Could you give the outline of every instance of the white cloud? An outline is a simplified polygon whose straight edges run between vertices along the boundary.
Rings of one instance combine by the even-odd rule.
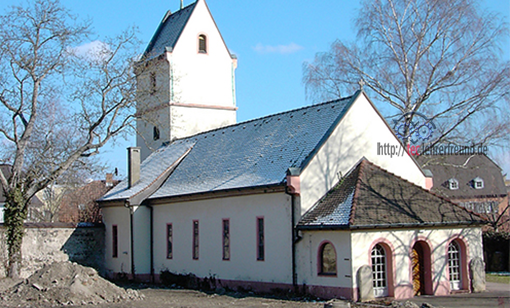
[[[81,58],[85,58],[91,61],[99,61],[103,59],[112,52],[108,44],[98,40],[96,40],[91,42],[83,44],[77,47],[69,48],[69,52]]]
[[[291,43],[287,45],[279,45],[275,46],[267,45],[263,45],[260,43],[253,48],[257,53],[263,54],[272,53],[285,54],[289,54],[297,52],[303,49],[305,48],[295,43]]]

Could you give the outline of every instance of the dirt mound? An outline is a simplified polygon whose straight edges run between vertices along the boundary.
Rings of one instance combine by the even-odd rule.
[[[96,270],[73,263],[69,262],[58,262],[50,265],[47,265],[22,282],[8,289],[0,295],[0,300],[17,305],[22,304],[36,305],[40,304],[45,306],[97,304],[119,302],[125,300],[129,300],[142,299],[135,290],[126,290],[115,285],[99,276]]]

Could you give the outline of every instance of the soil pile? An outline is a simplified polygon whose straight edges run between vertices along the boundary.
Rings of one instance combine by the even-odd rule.
[[[51,306],[66,305],[77,305],[94,304],[113,303],[128,300],[134,300],[143,298],[136,291],[132,290],[126,290],[115,285],[99,276],[96,270],[73,263],[69,262],[59,262],[47,265],[22,282],[17,284],[0,294],[0,300],[16,305],[23,304]]]

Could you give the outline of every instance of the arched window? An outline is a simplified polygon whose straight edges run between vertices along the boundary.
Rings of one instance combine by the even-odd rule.
[[[199,35],[198,39],[199,53],[207,53],[207,37],[205,35],[201,34],[202,35]]]
[[[385,250],[382,245],[378,244],[373,247],[371,252],[371,256],[373,279],[373,283],[374,295],[377,297],[388,296],[387,277],[386,254]]]
[[[328,242],[324,244],[323,244],[320,249],[320,270],[319,274],[322,275],[336,275],[337,271],[336,270],[336,253],[332,244]]]
[[[448,247],[448,264],[450,284],[451,290],[460,290],[462,285],[461,280],[461,250],[459,245],[456,241],[452,241]]]

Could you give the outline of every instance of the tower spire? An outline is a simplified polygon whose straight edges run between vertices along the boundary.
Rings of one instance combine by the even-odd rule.
[[[181,0],[180,3],[180,8],[182,11],[183,7],[183,0]]]

